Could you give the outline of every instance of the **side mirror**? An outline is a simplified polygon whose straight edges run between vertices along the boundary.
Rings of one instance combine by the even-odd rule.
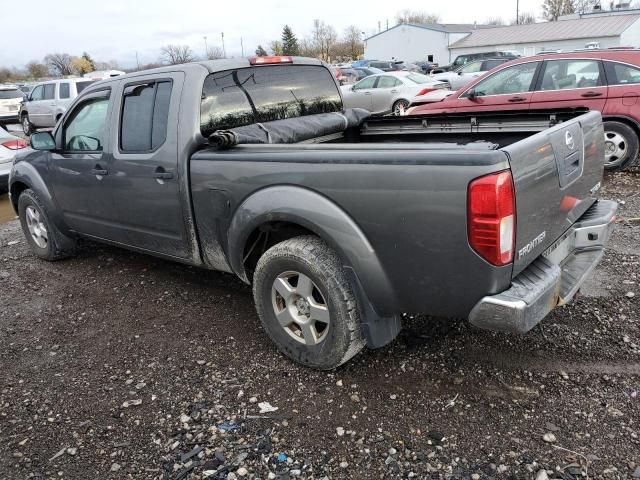
[[[462,71],[458,71],[457,74],[460,76],[463,74]]]
[[[50,132],[38,132],[31,135],[30,140],[30,145],[32,149],[36,150],[47,151],[51,151],[56,149],[55,140]]]
[[[475,90],[475,89],[472,88],[467,92],[466,97],[470,100],[474,100],[477,98],[477,94]]]

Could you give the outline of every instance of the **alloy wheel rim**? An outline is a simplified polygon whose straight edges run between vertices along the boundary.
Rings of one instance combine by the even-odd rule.
[[[298,342],[310,346],[316,345],[325,340],[328,333],[330,324],[330,314],[328,305],[322,293],[315,283],[307,275],[294,271],[287,271],[277,276],[272,286],[272,306],[280,327],[292,338]]]
[[[23,119],[22,126],[23,124],[23,129],[25,133],[29,130],[29,121],[27,116],[24,116]]]
[[[32,206],[28,206],[26,209],[26,221],[29,232],[36,245],[40,248],[47,248],[48,244],[48,233],[40,212]]]
[[[628,149],[628,144],[625,137],[616,132],[609,131],[605,133],[605,163],[610,166],[615,166],[621,163],[626,157]]]

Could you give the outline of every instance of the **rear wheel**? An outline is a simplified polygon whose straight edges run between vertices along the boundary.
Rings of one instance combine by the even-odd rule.
[[[67,257],[73,254],[75,249],[75,241],[59,232],[55,226],[51,223],[44,206],[36,194],[32,190],[28,189],[21,192],[18,202],[18,212],[23,232],[34,254],[43,259],[50,261],[56,261]]]
[[[623,123],[615,121],[604,121],[605,141],[605,169],[612,171],[619,170],[634,163],[639,153],[639,140],[637,135],[633,129],[627,125]]]
[[[279,350],[292,359],[305,365],[321,369],[332,369],[344,363],[358,353],[365,344],[360,328],[360,317],[356,299],[337,254],[319,238],[312,236],[301,236],[281,242],[268,250],[259,260],[254,275],[253,290],[256,307],[264,328]]]
[[[21,119],[21,123],[23,131],[25,135],[30,135],[32,134],[34,130],[33,126],[30,121],[27,113],[23,113]]]
[[[400,99],[395,102],[392,107],[393,114],[397,116],[400,115],[404,114],[409,105],[409,101],[402,99]]]

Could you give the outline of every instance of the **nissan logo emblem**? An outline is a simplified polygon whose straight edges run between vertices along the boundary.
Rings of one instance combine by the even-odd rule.
[[[568,149],[573,150],[575,147],[575,143],[572,134],[568,131],[566,131],[565,134],[565,142]]]

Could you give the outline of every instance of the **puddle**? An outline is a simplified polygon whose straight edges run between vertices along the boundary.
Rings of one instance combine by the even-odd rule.
[[[12,220],[16,217],[10,204],[9,198],[7,194],[0,194],[0,224],[6,223]]]

